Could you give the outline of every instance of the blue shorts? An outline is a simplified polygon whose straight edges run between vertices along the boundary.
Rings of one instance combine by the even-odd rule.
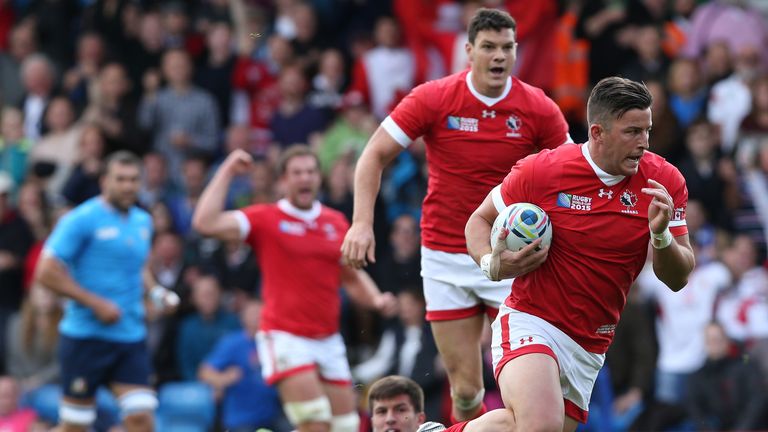
[[[151,371],[149,357],[145,341],[129,343],[107,341],[99,339],[77,339],[61,335],[59,343],[59,360],[61,368],[61,378],[63,394],[69,398],[78,399],[90,399],[94,397],[99,386],[116,383],[149,386],[149,379]]]

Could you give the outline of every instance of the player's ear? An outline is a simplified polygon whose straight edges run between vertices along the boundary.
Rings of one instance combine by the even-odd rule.
[[[473,58],[473,46],[470,42],[466,42],[465,45],[465,49],[469,62],[472,63],[474,59]]]
[[[603,134],[605,130],[604,130],[603,126],[598,123],[591,123],[589,126],[589,139],[592,141],[596,141],[601,139]]]

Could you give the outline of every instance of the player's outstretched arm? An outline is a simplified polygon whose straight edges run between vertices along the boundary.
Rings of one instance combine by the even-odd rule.
[[[112,302],[97,295],[81,287],[71,276],[63,263],[56,257],[48,253],[44,252],[37,265],[35,275],[35,280],[47,288],[60,295],[69,298],[82,305],[92,310],[98,319],[107,324],[116,322],[120,319],[121,315],[120,309]]]
[[[651,237],[651,243],[653,247],[653,269],[657,277],[673,291],[678,291],[686,285],[689,276],[695,265],[695,259],[688,235],[673,237],[669,230],[669,225],[674,209],[673,200],[664,186],[653,180],[648,180],[649,187],[643,188],[642,192],[653,197],[648,209],[649,226]]]
[[[240,238],[240,226],[235,211],[224,211],[224,203],[232,177],[246,173],[252,166],[252,157],[246,152],[238,149],[229,154],[203,192],[196,206],[192,222],[193,228],[202,235],[217,238],[223,240],[236,240]]]
[[[341,282],[352,301],[360,305],[377,311],[386,317],[393,317],[397,312],[397,300],[391,293],[387,292],[382,293],[369,275],[363,270],[342,265]]]
[[[383,127],[379,126],[370,139],[356,165],[354,181],[354,204],[352,224],[345,237],[342,247],[342,253],[344,262],[358,269],[364,266],[369,262],[375,262],[375,244],[373,232],[374,205],[381,185],[381,178],[384,168],[404,149]]]
[[[468,252],[490,280],[496,281],[516,277],[534,270],[545,261],[548,254],[548,246],[540,247],[541,239],[536,240],[522,249],[516,252],[506,249],[505,241],[508,231],[501,232],[492,249],[489,239],[492,225],[499,213],[494,204],[491,191],[469,218],[465,228],[465,235]]]

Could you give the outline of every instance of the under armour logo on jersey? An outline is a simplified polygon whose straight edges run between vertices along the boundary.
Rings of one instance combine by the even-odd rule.
[[[483,110],[482,113],[482,118],[494,118],[496,117],[496,113],[495,110],[489,110],[491,111],[485,110]]]
[[[527,342],[533,342],[533,338],[534,337],[530,336],[526,338],[521,338],[520,341],[520,345],[522,345],[526,343]]]
[[[602,188],[599,191],[598,196],[602,198],[606,198],[606,196],[608,200],[612,199],[613,193],[613,191],[611,190],[607,190],[607,191]]]

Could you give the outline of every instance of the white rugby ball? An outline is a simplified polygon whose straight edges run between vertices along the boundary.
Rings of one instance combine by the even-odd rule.
[[[550,219],[544,210],[534,204],[528,203],[515,203],[510,205],[500,212],[493,224],[491,231],[490,241],[492,246],[496,244],[499,234],[503,228],[507,228],[510,232],[506,239],[507,250],[517,251],[523,248],[539,238],[542,238],[541,246],[547,246],[551,243],[552,235],[552,228]]]

